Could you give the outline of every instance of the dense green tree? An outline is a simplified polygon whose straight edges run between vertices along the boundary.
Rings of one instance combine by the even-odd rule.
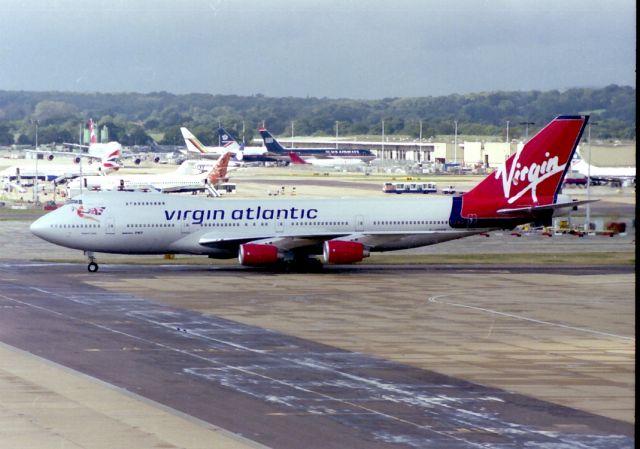
[[[381,134],[381,120],[385,119],[385,135],[402,134],[418,137],[419,121],[423,120],[423,137],[453,133],[453,121],[457,119],[461,133],[503,135],[507,119],[510,123],[510,137],[518,137],[524,133],[520,122],[536,122],[529,129],[530,135],[558,114],[591,114],[597,125],[600,138],[617,139],[635,139],[635,87],[610,85],[603,88],[576,88],[563,91],[495,92],[435,97],[403,98],[386,98],[375,100],[300,98],[271,98],[260,95],[247,96],[199,94],[177,95],[161,92],[145,94],[127,93],[115,94],[53,92],[22,92],[0,91],[0,123],[11,127],[13,134],[24,135],[30,141],[34,141],[34,128],[29,119],[39,119],[41,127],[50,127],[42,138],[59,140],[61,135],[77,142],[80,124],[92,116],[101,128],[107,125],[110,140],[118,140],[127,145],[141,144],[150,134],[164,135],[163,142],[174,144],[182,142],[178,127],[186,126],[206,144],[217,144],[216,129],[220,124],[240,140],[243,127],[246,135],[256,135],[257,128],[265,126],[276,135],[290,135],[293,120],[295,135],[334,135],[337,121],[340,135]]]
[[[14,138],[13,133],[11,129],[8,125],[0,123],[0,145],[10,145],[14,143]]]

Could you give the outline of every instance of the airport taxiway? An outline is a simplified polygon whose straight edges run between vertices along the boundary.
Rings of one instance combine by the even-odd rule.
[[[277,274],[231,267],[115,265],[93,276],[80,264],[40,264],[4,261],[0,269],[0,341],[100,381],[96,386],[111,385],[174,411],[175,415],[211,425],[269,447],[440,447],[444,448],[584,446],[598,448],[633,447],[634,365],[633,270],[629,267],[590,270],[588,275],[566,269],[560,274],[491,267],[393,268],[360,267],[331,269],[322,274]],[[32,399],[30,419],[62,436],[79,431],[64,418],[64,406],[52,406],[37,387],[34,392],[25,387]],[[118,417],[122,427],[141,418],[133,413]],[[52,423],[43,408],[61,418]],[[162,441],[153,431],[149,441]],[[103,435],[97,425],[95,439]]]

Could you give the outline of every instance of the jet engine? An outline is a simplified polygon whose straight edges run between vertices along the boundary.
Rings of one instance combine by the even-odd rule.
[[[356,242],[336,240],[329,240],[324,242],[323,251],[323,258],[325,263],[336,264],[346,264],[358,262],[364,258],[369,256],[369,251],[365,248],[363,244]]]
[[[238,259],[240,264],[246,266],[262,266],[276,263],[279,260],[278,247],[273,245],[247,243],[240,246]]]
[[[52,160],[54,159],[54,154],[50,153],[47,156],[47,160],[51,161]]]
[[[154,164],[155,163],[159,163],[160,159],[160,157],[159,156],[155,156],[153,159]]]
[[[76,156],[74,159],[74,163],[79,164],[81,160],[81,157],[80,156]]]
[[[137,165],[139,165],[141,163],[141,159],[139,158],[135,158],[134,160],[134,164]]]

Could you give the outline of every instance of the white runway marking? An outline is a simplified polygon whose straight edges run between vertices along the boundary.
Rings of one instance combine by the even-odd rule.
[[[449,297],[454,295],[448,294],[443,295],[438,295],[428,298],[428,301],[433,303],[471,309],[474,310],[491,314],[502,316],[519,320],[533,322],[539,324],[587,333],[625,340],[630,341],[635,341],[635,337],[629,337],[616,334],[599,331],[591,329],[572,326],[565,324],[546,321],[531,318],[523,316],[475,306],[465,304],[443,301],[439,298]]]

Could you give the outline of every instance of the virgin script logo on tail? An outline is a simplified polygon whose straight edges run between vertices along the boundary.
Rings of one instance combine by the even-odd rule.
[[[508,175],[506,164],[497,169],[495,175],[495,179],[501,179],[502,183],[504,197],[510,205],[530,191],[533,202],[537,203],[537,188],[542,182],[556,174],[564,172],[566,164],[559,165],[559,161],[558,156],[552,156],[549,151],[544,153],[546,160],[539,164],[533,162],[527,166],[518,162],[522,151],[518,151],[515,156],[510,167]],[[520,186],[520,190],[512,196],[512,187],[518,186],[521,182],[525,186]]]

